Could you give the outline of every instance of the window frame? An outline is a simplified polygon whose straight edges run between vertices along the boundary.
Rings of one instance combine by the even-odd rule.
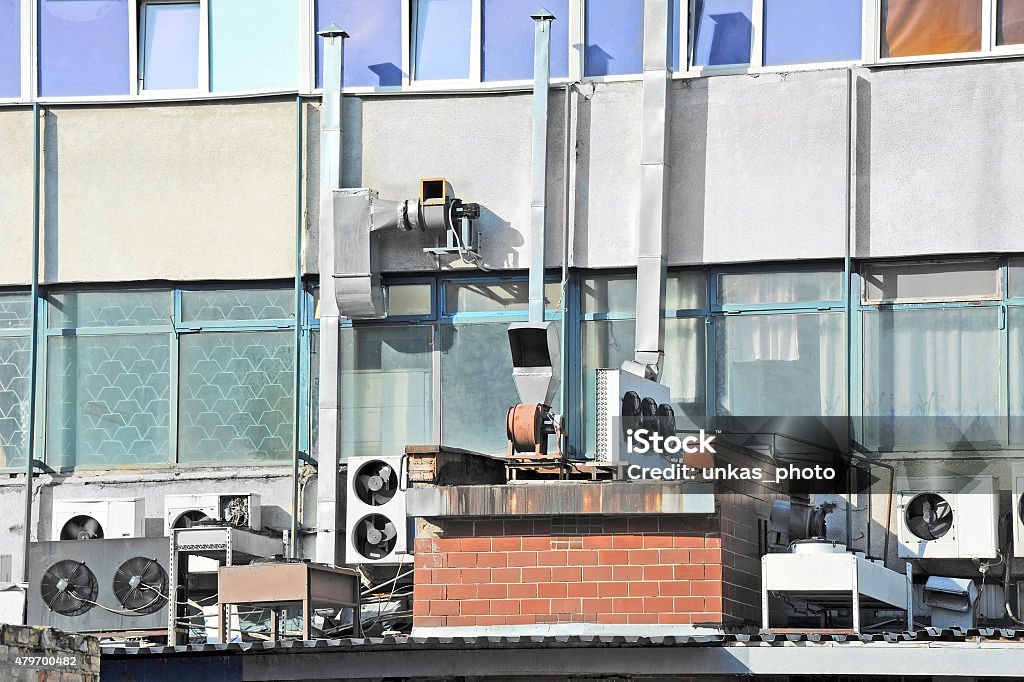
[[[1024,44],[1001,46],[996,45],[996,24],[1000,0],[977,0],[982,4],[981,45],[980,50],[970,52],[946,53],[931,55],[915,55],[899,57],[883,57],[881,44],[883,29],[881,21],[883,0],[864,0],[866,4],[871,4],[876,19],[869,25],[872,32],[872,45],[865,55],[870,57],[870,63],[878,65],[969,61],[1002,56],[1018,56],[1024,53]]]
[[[292,319],[236,321],[183,321],[181,314],[181,294],[193,291],[217,292],[239,290],[277,289],[292,292],[293,288],[287,283],[264,281],[238,283],[185,284],[169,287],[143,283],[124,286],[92,286],[51,287],[40,293],[38,376],[46,377],[50,337],[73,336],[114,336],[167,335],[169,339],[169,427],[167,457],[165,461],[141,465],[86,465],[75,463],[55,469],[63,473],[78,471],[107,471],[120,468],[130,468],[134,470],[203,469],[238,465],[237,460],[218,463],[181,461],[178,440],[181,395],[180,356],[181,335],[207,332],[218,333],[266,331],[271,332],[294,331],[296,322]],[[150,291],[167,293],[171,298],[170,316],[166,325],[93,327],[49,327],[50,299],[52,295],[100,292],[120,293]],[[299,350],[300,384],[299,415],[295,425],[299,432],[300,456],[308,455],[310,438],[310,367],[313,297],[309,287],[304,287],[304,302],[299,321],[302,343]],[[37,407],[37,458],[51,466],[58,464],[57,457],[51,457],[45,435],[48,424],[49,383],[45,380],[38,382]],[[265,467],[287,466],[290,462],[258,462],[251,465]]]
[[[129,19],[130,23],[129,42],[130,54],[134,57],[130,61],[130,94],[143,99],[154,97],[186,97],[196,94],[210,93],[209,8],[207,0],[129,0]],[[144,87],[143,74],[145,70],[144,53],[147,7],[167,4],[191,4],[198,5],[199,18],[197,66],[198,70],[197,87],[193,89],[158,89],[148,90]]]
[[[31,339],[32,334],[31,327],[0,328],[0,339],[11,338]],[[40,411],[36,409],[35,449],[36,459],[43,459],[39,455],[44,438],[40,424],[44,424]],[[0,288],[0,294],[7,295],[23,296],[31,302],[31,291],[20,287],[3,288]],[[36,301],[37,311],[37,318],[40,333],[45,329],[45,319],[41,311],[45,310],[45,301],[41,298]],[[37,380],[40,372],[45,372],[45,360],[41,343],[37,355]],[[22,473],[25,467],[22,462],[18,467],[0,467],[0,473]],[[38,399],[44,389],[45,381],[37,383],[37,407],[39,404]],[[23,424],[23,428],[27,428],[27,424]],[[33,368],[29,368],[30,373]]]

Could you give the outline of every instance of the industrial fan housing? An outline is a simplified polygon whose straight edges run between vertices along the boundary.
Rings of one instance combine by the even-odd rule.
[[[998,497],[995,478],[990,476],[970,477],[934,477],[909,479],[900,486],[897,496],[898,540],[898,553],[900,558],[932,559],[992,559],[997,555],[998,531]]]
[[[403,479],[402,457],[361,457],[348,459],[348,471],[346,517],[346,564],[399,564],[410,548],[409,540],[412,536],[406,510],[406,494]]]
[[[143,497],[130,498],[82,499],[54,500],[53,507],[51,540],[87,540],[142,537],[144,533],[145,509]]]
[[[116,633],[121,632],[166,632],[169,546],[166,537],[148,538],[70,540],[32,543],[29,554],[30,570],[27,611],[28,624],[53,627],[72,632]]]

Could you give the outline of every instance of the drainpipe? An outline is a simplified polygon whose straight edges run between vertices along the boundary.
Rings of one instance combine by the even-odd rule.
[[[664,354],[664,315],[667,270],[665,253],[668,236],[666,193],[669,165],[670,87],[670,0],[644,0],[644,27],[640,199],[638,241],[636,319],[636,340],[634,360],[623,363],[624,370],[655,380],[659,378]]]
[[[316,562],[337,565],[339,520],[338,507],[340,430],[339,352],[340,348],[339,326],[340,312],[337,303],[334,278],[335,230],[333,191],[341,188],[342,148],[342,93],[345,32],[334,24],[318,34],[324,38],[323,92],[321,112],[319,216],[319,259],[321,323],[320,344],[319,438],[317,458],[319,465],[317,516]]]
[[[563,200],[562,261],[560,293],[562,301],[562,310],[563,322],[560,340],[561,346],[562,376],[570,377],[568,338],[569,334],[568,307],[570,236],[570,176],[573,150],[572,139],[570,134],[572,111],[573,84],[569,83],[564,86],[564,104],[563,121],[564,137],[563,160]],[[563,417],[568,413],[569,397],[567,387],[562,388],[560,411]]]
[[[530,17],[535,20],[534,74],[533,97],[531,234],[531,252],[529,274],[529,322],[534,323],[544,323],[544,290],[547,160],[547,143],[551,23],[556,18],[547,10],[542,8]]]
[[[852,446],[851,419],[852,409],[851,405],[852,393],[851,385],[852,373],[852,289],[851,230],[854,224],[851,218],[852,200],[852,174],[854,170],[853,130],[854,118],[856,114],[852,73],[850,68],[846,72],[847,104],[847,115],[845,135],[847,166],[845,189],[846,214],[844,258],[844,367],[845,399],[847,410],[847,447]],[[853,500],[856,480],[849,482],[849,494],[846,507],[846,547],[852,547]],[[872,519],[869,511],[866,535],[866,556],[872,556],[871,539],[871,531]],[[857,476],[857,468],[848,467],[848,476]],[[869,508],[872,493],[869,487],[868,494]],[[889,557],[882,557],[885,562]]]
[[[35,457],[35,432],[37,389],[38,339],[38,320],[40,241],[40,186],[41,182],[40,125],[40,106],[37,102],[32,107],[33,119],[33,193],[32,216],[31,273],[31,324],[29,388],[28,398],[27,431],[25,504],[24,511],[24,548],[22,581],[28,583],[30,569],[29,552],[31,540],[34,465]]]
[[[300,455],[300,437],[299,422],[301,410],[301,380],[302,318],[304,298],[304,291],[302,279],[303,269],[303,145],[303,99],[299,95],[296,100],[296,160],[295,235],[295,263],[294,284],[295,306],[295,352],[293,368],[294,375],[293,432],[291,495],[291,515],[289,557],[294,558],[298,556],[298,540],[300,497],[299,477]]]

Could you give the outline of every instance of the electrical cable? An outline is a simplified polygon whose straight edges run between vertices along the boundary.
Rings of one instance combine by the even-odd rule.
[[[66,590],[72,597],[84,603],[92,604],[92,605],[114,614],[129,617],[142,617],[150,614],[140,612],[154,605],[161,599],[167,600],[166,597],[160,594],[147,604],[136,609],[128,609],[124,611],[113,609],[97,602],[82,597],[70,590]]]

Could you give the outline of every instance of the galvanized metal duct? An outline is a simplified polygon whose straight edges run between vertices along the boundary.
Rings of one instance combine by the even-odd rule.
[[[531,16],[535,21],[532,145],[531,174],[531,232],[529,282],[529,322],[540,323],[544,321],[544,284],[546,220],[547,157],[548,104],[550,83],[550,47],[551,25],[555,16],[543,8]]]
[[[644,0],[644,24],[640,204],[638,231],[636,326],[634,361],[623,363],[623,370],[656,380],[660,374],[664,353],[664,311],[666,291],[666,250],[668,235],[666,192],[669,171],[670,107],[671,73],[669,69],[671,51],[670,0]]]
[[[338,504],[340,432],[340,400],[338,367],[340,346],[340,312],[337,304],[334,277],[335,238],[334,191],[340,188],[343,156],[342,137],[342,93],[344,54],[344,41],[349,35],[333,24],[319,34],[324,40],[323,95],[321,111],[319,218],[320,321],[319,442],[317,456],[319,467],[317,505],[316,562],[332,565],[337,564],[339,519]]]

